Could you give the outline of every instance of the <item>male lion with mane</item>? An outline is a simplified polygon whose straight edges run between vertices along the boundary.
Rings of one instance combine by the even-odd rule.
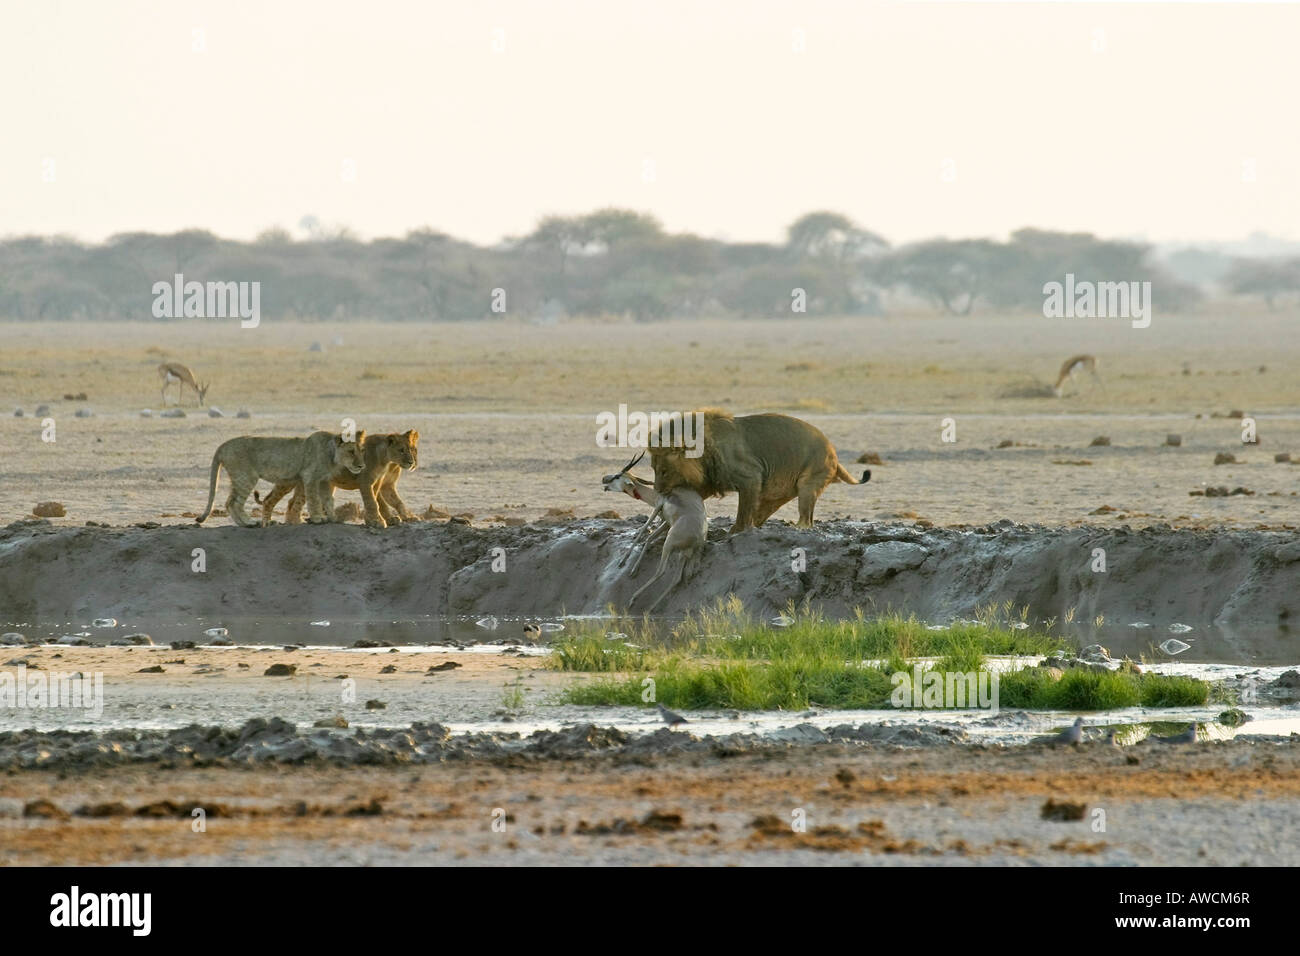
[[[360,490],[364,505],[366,525],[381,528],[415,519],[396,492],[396,483],[403,470],[411,470],[418,466],[419,431],[409,430],[404,433],[376,434],[365,437],[361,443],[364,456],[364,469],[358,474],[347,468],[336,468],[330,478],[331,486],[347,490]],[[268,524],[274,507],[288,492],[293,491],[286,513],[286,524],[300,523],[303,500],[302,482],[280,481],[265,498],[257,498],[262,504],[262,524]]]
[[[340,467],[357,474],[365,467],[361,445],[365,439],[364,431],[357,433],[356,441],[344,441],[341,435],[319,430],[306,438],[288,438],[241,436],[222,443],[215,452],[211,463],[209,499],[204,511],[195,521],[200,524],[211,514],[220,472],[224,466],[231,483],[231,491],[226,503],[228,515],[237,525],[254,528],[261,523],[245,514],[244,504],[259,480],[299,484],[304,488],[313,524],[334,520],[332,493],[329,482],[333,472]]]
[[[660,428],[661,447],[648,448],[655,474],[654,489],[662,495],[682,486],[694,489],[702,498],[719,497],[729,491],[739,492],[739,504],[732,534],[761,525],[784,504],[798,497],[798,527],[812,527],[814,507],[825,487],[835,481],[856,485],[870,480],[870,470],[864,472],[860,482],[843,468],[831,443],[821,431],[807,422],[782,414],[760,414],[736,417],[720,409],[703,409],[703,452],[699,457],[689,458],[680,444],[669,444],[672,434],[668,422]]]

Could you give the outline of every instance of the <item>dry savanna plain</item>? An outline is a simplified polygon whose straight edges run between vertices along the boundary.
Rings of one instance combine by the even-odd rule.
[[[403,478],[400,491],[417,514],[429,506],[486,523],[542,517],[552,509],[580,516],[636,511],[601,494],[600,478],[627,460],[622,449],[598,447],[596,414],[620,407],[648,412],[719,405],[739,414],[776,410],[802,417],[821,427],[847,462],[866,452],[880,456],[869,490],[833,485],[822,498],[817,517],[924,519],[942,525],[1001,520],[1053,525],[1164,522],[1180,527],[1287,527],[1297,524],[1300,469],[1273,460],[1281,452],[1300,460],[1300,338],[1295,311],[1243,308],[1156,316],[1146,330],[1119,319],[1047,319],[1035,315],[665,322],[583,321],[541,325],[507,319],[474,323],[264,321],[252,330],[232,320],[138,323],[0,324],[0,449],[0,517],[11,521],[30,514],[37,501],[59,500],[68,511],[56,524],[155,522],[203,509],[211,453],[222,440],[241,434],[298,436],[351,418],[369,431],[419,430],[421,467]],[[211,386],[206,399],[226,416],[211,419],[186,392],[187,418],[162,419],[158,363],[180,361]],[[1063,359],[1081,352],[1098,356],[1100,383],[1083,375],[1058,399],[1049,390]],[[45,403],[55,421],[55,441],[46,442],[34,410]],[[1243,444],[1241,417],[1255,419],[1259,444]],[[1210,498],[1189,493],[1221,486],[1253,492]],[[734,514],[734,497],[709,503],[711,515]],[[794,502],[774,517],[793,522]],[[1214,464],[1221,452],[1237,463]]]

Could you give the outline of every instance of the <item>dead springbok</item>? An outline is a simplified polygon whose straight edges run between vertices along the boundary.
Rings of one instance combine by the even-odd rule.
[[[190,369],[186,366],[178,363],[161,363],[157,369],[158,373],[163,382],[162,389],[162,402],[166,406],[166,391],[168,386],[174,383],[178,384],[178,405],[182,402],[184,386],[188,385],[197,393],[199,406],[202,406],[207,391],[209,387],[208,383],[198,383]]]
[[[640,462],[645,455],[644,451],[629,462],[616,474],[603,476],[602,481],[605,491],[622,492],[651,506],[653,510],[646,522],[633,538],[632,547],[619,562],[620,567],[624,566],[633,553],[637,551],[637,558],[628,575],[635,577],[648,546],[667,531],[668,525],[664,518],[659,494],[654,490],[653,483],[631,474],[630,469]]]
[[[1089,373],[1094,381],[1100,383],[1100,379],[1096,370],[1098,361],[1093,355],[1081,354],[1069,358],[1062,364],[1058,378],[1052,389],[1057,397],[1062,397],[1064,384],[1085,371]]]
[[[698,563],[706,546],[708,523],[703,500],[697,492],[687,487],[679,487],[661,496],[660,504],[669,527],[655,575],[634,594],[628,603],[630,610],[642,593],[664,575],[672,558],[680,554],[681,561],[676,580],[645,611],[649,613],[684,581],[689,566],[693,570]]]

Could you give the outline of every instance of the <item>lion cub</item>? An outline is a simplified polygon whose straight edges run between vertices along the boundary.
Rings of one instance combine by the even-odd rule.
[[[220,470],[224,467],[231,482],[231,491],[226,503],[228,514],[237,525],[255,528],[259,523],[244,512],[244,504],[260,479],[276,484],[284,482],[304,488],[313,523],[333,521],[333,504],[330,478],[338,469],[360,474],[364,467],[363,444],[365,440],[364,431],[358,433],[354,442],[344,441],[341,435],[318,431],[306,438],[286,438],[241,436],[222,443],[214,454],[210,470],[210,486],[207,507],[195,522],[201,524],[212,512]]]
[[[411,470],[418,466],[419,431],[409,430],[404,433],[376,434],[366,437],[363,443],[364,466],[360,473],[344,468],[335,469],[330,478],[331,486],[347,490],[359,490],[363,498],[366,525],[381,528],[415,519],[396,492],[396,483],[403,470]],[[293,491],[286,513],[286,524],[300,523],[303,500],[302,482],[283,481],[278,484],[262,501],[262,524],[268,523],[275,505],[286,495]]]

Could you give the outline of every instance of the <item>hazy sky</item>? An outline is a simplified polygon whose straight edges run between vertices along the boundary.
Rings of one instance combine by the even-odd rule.
[[[0,17],[0,88],[5,89],[0,158],[0,234],[66,233],[96,240],[118,231],[200,227],[241,239],[276,224],[293,229],[306,213],[373,238],[427,226],[485,243],[528,231],[540,215],[616,205],[654,212],[669,229],[737,239],[776,240],[795,216],[820,207],[840,210],[895,242],[935,235],[1002,235],[1024,225],[1161,239],[1241,237],[1256,229],[1300,239],[1299,4],[849,2],[458,0],[454,2],[114,2],[110,0],[8,1]]]

